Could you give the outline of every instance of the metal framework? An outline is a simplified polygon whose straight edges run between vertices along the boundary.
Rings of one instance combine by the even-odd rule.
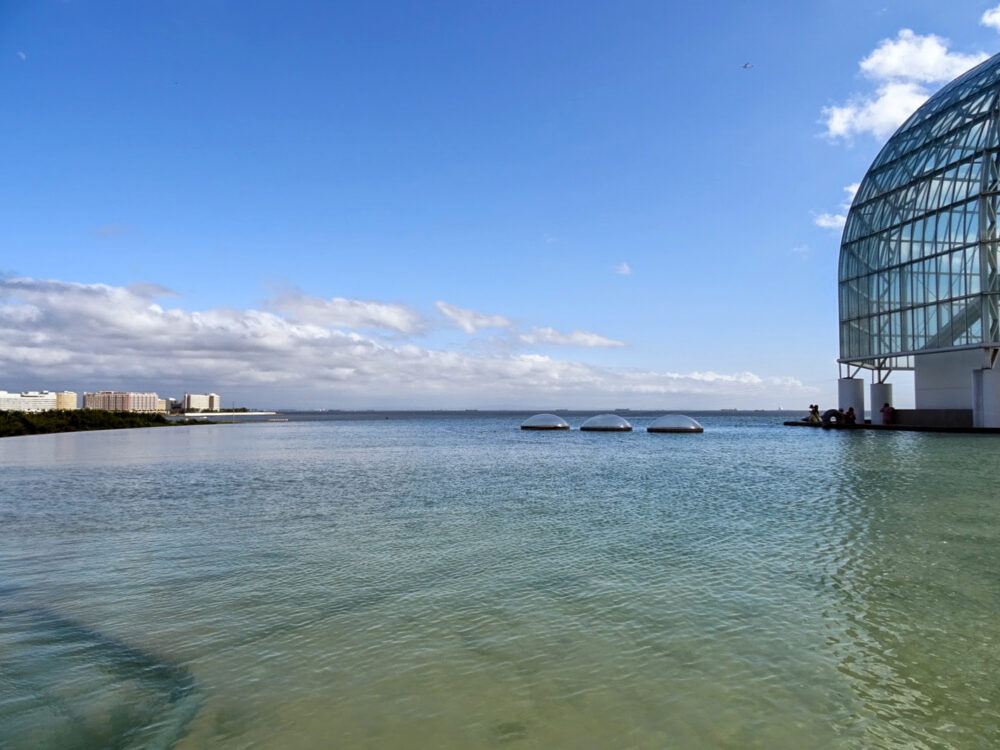
[[[872,382],[883,382],[893,369],[913,369],[913,355],[976,348],[991,349],[994,359],[1000,343],[1000,274],[998,270],[998,201],[1000,197],[1000,53],[945,86],[910,117],[886,143],[859,186],[844,228],[839,263],[840,356],[841,367],[872,370]]]

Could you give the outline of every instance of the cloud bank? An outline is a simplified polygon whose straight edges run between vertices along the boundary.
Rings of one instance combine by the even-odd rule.
[[[145,388],[176,396],[184,390],[210,389],[258,406],[345,408],[400,406],[408,408],[523,408],[546,404],[559,407],[703,405],[707,406],[806,401],[814,390],[789,377],[764,377],[751,373],[627,371],[603,368],[535,353],[468,353],[423,348],[411,342],[388,343],[376,337],[333,327],[352,317],[366,326],[376,320],[394,332],[415,329],[415,318],[391,305],[369,301],[283,297],[274,305],[289,308],[285,316],[271,310],[219,308],[197,311],[161,307],[149,298],[150,286],[130,288],[59,281],[0,277],[0,370],[7,379],[0,388],[48,387],[58,389]],[[583,346],[619,346],[621,342],[578,332],[562,335],[552,329],[537,328],[527,335],[539,340],[566,337]]]

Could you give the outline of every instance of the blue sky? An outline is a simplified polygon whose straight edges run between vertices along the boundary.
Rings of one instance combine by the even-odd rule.
[[[239,404],[330,408],[399,407],[792,408],[835,400],[837,341],[836,264],[843,204],[900,117],[961,70],[1000,48],[997,24],[981,23],[989,2],[798,2],[697,4],[569,2],[410,3],[30,2],[0,4],[0,90],[6,179],[0,182],[0,389],[153,389],[164,395],[210,389]]]

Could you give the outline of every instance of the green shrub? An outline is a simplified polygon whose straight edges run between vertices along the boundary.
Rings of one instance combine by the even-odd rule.
[[[0,411],[0,437],[49,433],[163,426],[173,424],[161,414],[149,414],[126,412],[114,412],[98,410],[56,410],[58,411],[35,412]]]

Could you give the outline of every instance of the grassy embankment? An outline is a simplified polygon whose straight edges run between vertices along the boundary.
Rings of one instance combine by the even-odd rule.
[[[146,414],[126,412],[113,412],[97,410],[62,410],[58,411],[34,412],[0,411],[0,437],[65,432],[164,426],[183,424],[207,424],[206,420],[194,420],[170,421],[160,414]]]

